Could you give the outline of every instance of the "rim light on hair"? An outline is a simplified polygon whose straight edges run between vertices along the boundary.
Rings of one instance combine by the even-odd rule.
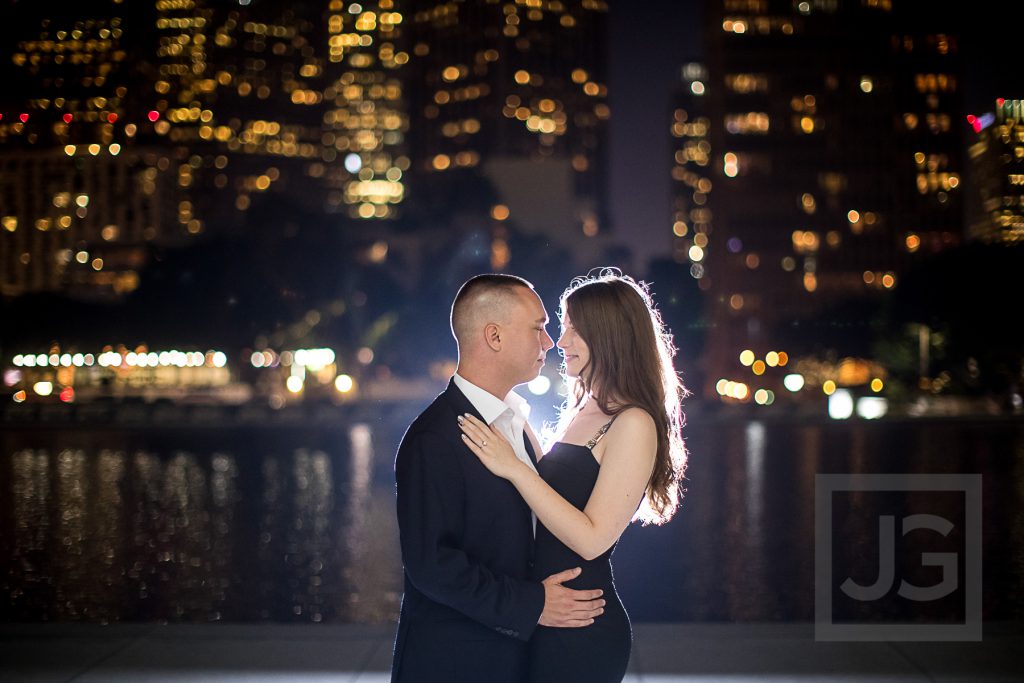
[[[590,359],[575,378],[567,377],[563,364],[563,378],[569,390],[554,431],[558,435],[563,434],[588,398],[595,401],[603,412],[613,416],[634,406],[648,412],[654,420],[657,432],[657,450],[654,469],[644,500],[635,518],[644,523],[662,524],[671,518],[681,502],[687,455],[682,435],[685,419],[681,408],[682,400],[688,393],[673,365],[676,348],[652,300],[648,286],[625,275],[617,268],[594,269],[586,277],[576,277],[561,296],[558,314],[563,324],[567,315],[590,351]]]

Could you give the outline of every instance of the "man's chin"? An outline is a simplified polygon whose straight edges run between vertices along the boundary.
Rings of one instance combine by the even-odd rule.
[[[518,383],[518,385],[527,384],[531,382],[538,377],[539,377],[543,368],[543,364],[539,364],[535,370],[531,374],[523,376],[526,377]]]

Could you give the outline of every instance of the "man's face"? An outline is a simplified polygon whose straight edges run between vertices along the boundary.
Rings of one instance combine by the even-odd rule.
[[[518,385],[527,382],[537,377],[543,367],[546,354],[553,346],[553,342],[546,330],[548,317],[543,305],[536,293],[526,288],[517,288],[517,303],[512,307],[507,324],[501,327],[503,359]]]

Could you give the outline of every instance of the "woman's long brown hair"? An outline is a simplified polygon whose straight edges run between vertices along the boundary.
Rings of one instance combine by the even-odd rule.
[[[681,433],[684,422],[681,403],[687,392],[673,366],[675,348],[646,287],[614,269],[605,269],[598,275],[575,279],[561,297],[559,316],[563,322],[567,313],[572,325],[589,348],[590,360],[576,379],[564,377],[572,392],[562,408],[556,431],[563,434],[589,394],[603,412],[614,416],[631,407],[643,408],[654,420],[657,433],[657,450],[654,467],[644,500],[635,517],[643,523],[662,524],[671,518],[681,502],[687,454]]]

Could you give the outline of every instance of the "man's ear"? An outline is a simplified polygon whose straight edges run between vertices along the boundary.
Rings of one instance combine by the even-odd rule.
[[[494,351],[500,351],[501,347],[501,332],[499,326],[495,323],[489,323],[484,330],[486,344]]]

